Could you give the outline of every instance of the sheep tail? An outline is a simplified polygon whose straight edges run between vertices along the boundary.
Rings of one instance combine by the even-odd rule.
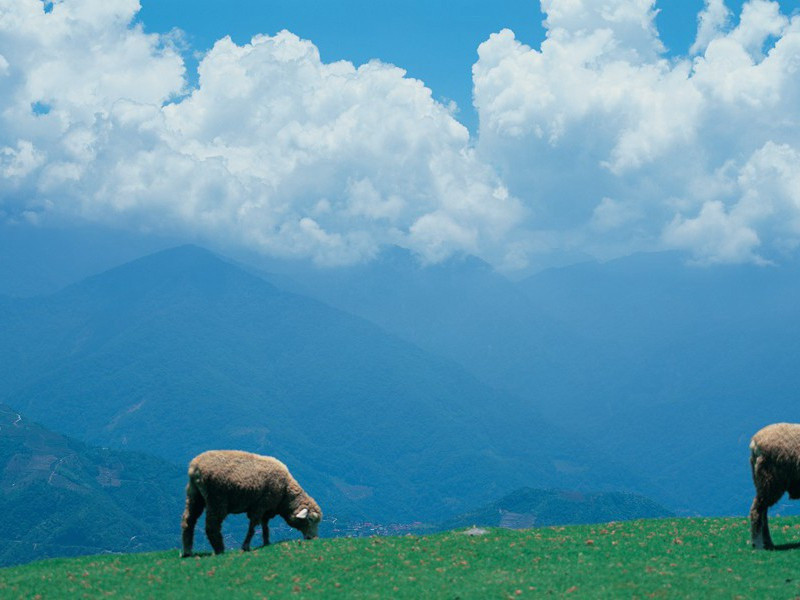
[[[749,447],[750,449],[750,457],[751,475],[755,483],[757,481],[758,469],[759,464],[762,462],[758,460],[761,455],[761,451],[756,442],[755,439],[751,440]]]

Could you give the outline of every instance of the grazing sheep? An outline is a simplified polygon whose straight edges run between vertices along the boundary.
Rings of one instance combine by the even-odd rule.
[[[292,527],[301,531],[306,539],[316,538],[318,526],[323,514],[316,502],[306,494],[282,462],[272,457],[231,450],[211,450],[198,455],[189,463],[186,506],[182,521],[182,557],[191,557],[195,525],[202,512],[206,509],[206,534],[216,555],[225,552],[221,530],[222,522],[228,514],[246,513],[249,520],[249,528],[242,547],[244,551],[248,550],[257,525],[261,523],[264,546],[269,544],[268,521],[278,514]]]
[[[791,499],[800,499],[800,424],[778,423],[763,428],[754,435],[750,444],[750,462],[756,493],[750,512],[752,547],[759,549],[774,549],[769,531],[767,510],[779,500],[787,490]]]

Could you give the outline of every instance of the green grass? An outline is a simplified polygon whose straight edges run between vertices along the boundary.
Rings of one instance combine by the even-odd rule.
[[[337,539],[283,543],[248,553],[230,551],[224,555],[178,559],[177,551],[53,560],[0,570],[0,598],[176,598],[180,597],[235,598],[524,598],[550,595],[607,598],[679,598],[692,597],[745,598],[786,598],[800,596],[800,543],[800,518],[773,519],[773,537],[781,550],[773,552],[753,551],[748,545],[748,526],[744,519],[685,519],[647,520],[603,525],[562,527],[517,531],[491,529],[487,535],[472,537],[456,532],[420,537]]]

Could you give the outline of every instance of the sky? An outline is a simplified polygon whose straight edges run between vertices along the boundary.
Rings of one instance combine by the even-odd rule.
[[[588,258],[604,260],[641,251],[684,249],[696,265],[740,263],[774,264],[796,254],[800,236],[800,21],[798,1],[510,0],[506,2],[246,0],[224,2],[123,0],[0,0],[0,221],[62,227],[86,223],[235,244],[271,256],[307,259],[331,267],[372,260],[387,244],[408,248],[429,263],[460,253],[474,254],[506,273]]]
[[[538,45],[545,39],[546,29],[542,24],[545,16],[536,0],[498,0],[492,3],[481,0],[398,0],[378,2],[366,0],[234,0],[227,2],[216,0],[166,0],[159,2],[143,2],[138,18],[147,31],[162,33],[178,28],[184,32],[189,46],[195,51],[204,52],[211,48],[216,40],[228,35],[238,44],[248,43],[253,35],[260,33],[274,35],[285,28],[319,47],[322,61],[347,60],[359,65],[376,58],[402,67],[413,77],[424,81],[439,102],[455,101],[459,108],[458,117],[473,133],[477,128],[477,112],[473,109],[471,67],[477,57],[477,47],[492,33],[508,28],[514,31],[518,39],[529,45]],[[657,26],[669,56],[680,56],[688,51],[694,41],[697,30],[696,16],[703,8],[703,0],[658,2]],[[740,11],[743,0],[727,3],[736,12]],[[782,5],[789,13],[796,2],[783,1]]]

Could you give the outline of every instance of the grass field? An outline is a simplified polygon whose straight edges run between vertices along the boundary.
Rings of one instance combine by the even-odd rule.
[[[778,552],[751,551],[748,542],[748,527],[745,519],[683,519],[649,520],[591,526],[574,526],[516,531],[492,529],[484,536],[469,536],[460,531],[422,537],[415,536],[285,542],[245,554],[237,550],[222,555],[179,559],[177,551],[53,560],[0,570],[0,597],[5,598],[266,598],[519,598],[555,595],[606,598],[785,598],[800,597],[800,518],[772,519],[772,529]]]

